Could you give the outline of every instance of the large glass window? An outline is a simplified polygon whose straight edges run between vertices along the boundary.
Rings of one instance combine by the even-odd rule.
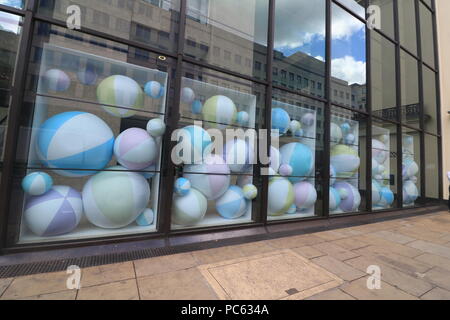
[[[330,143],[330,161],[331,165],[330,172],[331,177],[330,184],[330,215],[360,212],[365,210],[365,195],[367,182],[366,179],[366,145],[367,141],[366,136],[366,120],[364,116],[358,113],[337,107],[333,107],[331,120]]]
[[[374,115],[397,122],[398,118],[396,97],[396,79],[395,56],[395,46],[388,40],[376,32],[371,32],[371,74],[372,80],[371,84],[372,92],[372,111]]]
[[[420,171],[421,165],[420,156],[421,152],[420,143],[420,135],[418,131],[407,128],[403,128],[402,132],[402,151],[403,155],[402,166],[403,192],[403,207],[411,207],[418,205],[421,192],[420,185],[421,187],[421,178]]]
[[[323,192],[321,180],[316,174],[321,166],[323,155],[323,114],[324,104],[304,97],[275,90],[272,102],[272,144],[270,150],[271,162],[269,172],[268,213],[268,220],[296,219],[322,215],[322,196]]]
[[[366,111],[366,54],[365,31],[365,24],[338,6],[333,3],[332,10],[332,52],[331,71],[332,75],[331,88],[331,102],[358,110]]]
[[[275,84],[283,86],[292,90],[296,90],[321,97],[325,96],[325,0],[318,0],[313,2],[305,0],[300,1],[276,1],[275,18],[274,68],[273,73],[273,80]]]
[[[379,7],[381,11],[380,24],[381,22],[381,31],[388,36],[393,39],[395,38],[394,25],[394,1],[397,1],[395,0],[369,0],[370,5],[375,5]]]
[[[427,67],[423,66],[423,79],[424,101],[424,130],[431,133],[436,134],[438,133],[437,102],[436,77],[435,72],[431,70]]]
[[[421,3],[419,4],[420,12],[420,17],[421,39],[421,43],[422,57],[423,61],[429,65],[434,68],[435,66],[434,36],[433,29],[433,20],[431,11],[427,8]]]
[[[438,139],[437,137],[425,134],[425,162],[426,160],[425,169],[425,189],[426,193],[425,197],[426,203],[424,204],[429,204],[438,202],[440,198],[439,191],[439,186],[442,175],[439,171],[439,160]]]
[[[406,124],[419,128],[420,126],[420,117],[419,94],[418,61],[413,57],[404,51],[402,49],[401,56],[401,111],[402,121]]]
[[[27,0],[0,0],[0,5],[4,5],[9,6],[20,9],[22,9],[25,7],[26,1]]]
[[[92,37],[86,39],[75,37],[77,33],[44,23],[37,23],[35,31],[38,35],[34,38],[29,69],[29,94],[23,109],[17,164],[16,177],[21,180],[21,189],[14,190],[15,196],[12,205],[12,212],[23,215],[15,218],[20,228],[19,243],[27,243],[143,233],[156,231],[159,215],[159,197],[162,137],[165,127],[166,93],[170,85],[168,71],[172,62],[168,59],[158,59],[156,55],[148,53],[137,57],[135,48]]]
[[[175,51],[177,43],[177,33],[179,18],[180,0],[159,0],[145,1],[113,0],[105,1],[77,0],[72,1],[62,0],[39,0],[38,12],[46,16],[66,22],[68,17],[67,8],[71,5],[78,5],[81,11],[81,27],[91,29],[128,40],[132,40],[164,50]]]
[[[185,54],[198,60],[237,72],[263,79],[266,77],[265,70],[261,66],[266,64],[268,17],[268,0],[256,0],[251,1],[229,0],[225,1],[217,0],[187,0],[186,41],[184,48]]]
[[[181,92],[180,120],[175,137],[178,144],[172,153],[172,158],[178,166],[172,209],[172,230],[254,222],[259,211],[261,200],[258,192],[261,188],[260,178],[254,177],[258,161],[258,131],[264,112],[264,87],[241,79],[189,64],[184,64]],[[177,191],[185,184],[189,185],[188,191]]]
[[[398,18],[399,22],[400,40],[401,45],[403,46],[412,53],[416,55],[417,53],[417,30],[415,6],[415,0],[400,0],[402,1],[397,1],[399,10],[399,14]]]

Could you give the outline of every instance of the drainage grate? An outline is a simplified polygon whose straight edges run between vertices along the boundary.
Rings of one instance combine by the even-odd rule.
[[[347,223],[331,226],[316,226],[301,230],[292,230],[274,233],[269,233],[211,241],[198,243],[186,244],[169,247],[150,248],[126,252],[115,253],[66,259],[12,265],[4,266],[0,266],[0,278],[9,278],[36,274],[62,271],[67,270],[68,266],[75,265],[84,268],[144,259],[175,254],[236,245],[298,235],[322,231],[326,230],[342,228],[398,219],[416,216],[434,212],[438,210],[426,210],[414,213],[404,213],[389,217],[372,218],[371,221]]]

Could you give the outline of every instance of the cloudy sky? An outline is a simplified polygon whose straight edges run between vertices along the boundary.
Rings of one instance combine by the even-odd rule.
[[[19,17],[15,15],[9,14],[4,12],[0,12],[0,29],[5,30],[16,33],[16,34],[19,33],[20,29],[19,24]]]
[[[325,0],[282,0],[277,2],[275,37],[275,48],[288,56],[296,52],[301,51],[322,60],[325,55]],[[365,25],[337,6],[333,5],[332,14],[333,18],[332,29],[332,72],[334,76],[352,83],[365,83],[365,67],[366,63],[365,52]],[[364,9],[352,0],[340,0],[359,14],[364,15]]]

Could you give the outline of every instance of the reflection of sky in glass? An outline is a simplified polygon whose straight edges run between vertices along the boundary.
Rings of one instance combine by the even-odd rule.
[[[0,0],[0,4],[9,6],[17,8],[23,8],[23,0]]]
[[[15,15],[9,14],[4,12],[0,12],[0,30],[3,30],[11,32],[18,34],[20,30],[19,21],[20,23],[20,17]]]

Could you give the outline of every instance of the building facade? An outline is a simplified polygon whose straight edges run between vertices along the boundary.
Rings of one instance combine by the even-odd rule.
[[[450,10],[444,1],[420,0],[245,0],[97,0],[93,1],[39,0],[0,0],[0,151],[1,159],[0,216],[0,248],[5,252],[92,243],[154,239],[283,225],[441,205],[444,196],[445,144],[445,111],[441,112],[441,86],[446,80],[438,67],[445,65],[437,41],[446,42],[445,21],[436,19]],[[369,27],[374,18],[380,28]],[[213,148],[220,139],[224,147]]]

